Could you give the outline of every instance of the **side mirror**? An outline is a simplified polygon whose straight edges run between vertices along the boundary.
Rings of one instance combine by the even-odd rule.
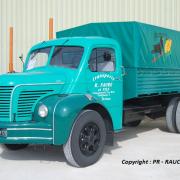
[[[19,57],[20,60],[23,64],[24,65],[23,55],[22,53]]]

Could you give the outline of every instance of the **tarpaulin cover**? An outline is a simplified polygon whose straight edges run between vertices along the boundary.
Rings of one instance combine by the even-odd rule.
[[[65,37],[82,36],[80,37],[89,36],[95,36],[108,37],[117,40],[121,47],[122,51],[123,61],[123,66],[131,68],[131,67],[150,68],[180,68],[180,32],[151,25],[146,24],[137,22],[115,22],[111,23],[93,23],[85,25],[80,26],[66,30],[57,32],[57,38]]]

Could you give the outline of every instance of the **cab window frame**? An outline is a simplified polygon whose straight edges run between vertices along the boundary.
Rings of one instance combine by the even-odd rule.
[[[116,70],[116,63],[117,59],[116,54],[116,49],[112,47],[105,47],[107,46],[103,47],[99,46],[101,47],[96,47],[91,49],[91,51],[88,62],[88,67],[91,72],[100,72],[104,73],[102,72],[107,73],[105,72],[109,73],[107,72],[111,73],[109,72],[115,72]],[[97,50],[100,49],[107,49],[107,51],[110,50],[108,51],[112,51],[114,56],[113,55],[114,59],[113,61],[111,60],[110,62],[113,62],[113,70],[111,71],[112,70],[106,71],[101,71],[103,70],[99,71],[98,69],[97,56]],[[96,70],[93,71],[90,65],[91,57],[94,50],[96,50],[96,61],[95,59],[96,63],[95,61],[96,65]]]

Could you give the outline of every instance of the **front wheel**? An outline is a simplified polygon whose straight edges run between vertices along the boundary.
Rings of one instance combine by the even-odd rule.
[[[71,165],[78,167],[85,167],[95,163],[100,157],[103,151],[106,139],[106,130],[105,125],[103,119],[98,112],[91,110],[85,110],[80,113],[80,114],[75,121],[75,122],[72,128],[71,133],[67,142],[63,147],[64,153],[67,160]]]
[[[5,144],[5,147],[10,150],[14,150],[12,151],[23,149],[27,147],[29,145],[27,144]]]

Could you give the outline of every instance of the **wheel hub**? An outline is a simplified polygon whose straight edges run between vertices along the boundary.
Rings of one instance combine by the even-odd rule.
[[[79,146],[81,151],[84,155],[89,156],[93,155],[97,150],[99,146],[100,140],[100,132],[98,126],[94,123],[91,122],[91,123],[86,124],[82,129],[80,133],[79,142]]]

